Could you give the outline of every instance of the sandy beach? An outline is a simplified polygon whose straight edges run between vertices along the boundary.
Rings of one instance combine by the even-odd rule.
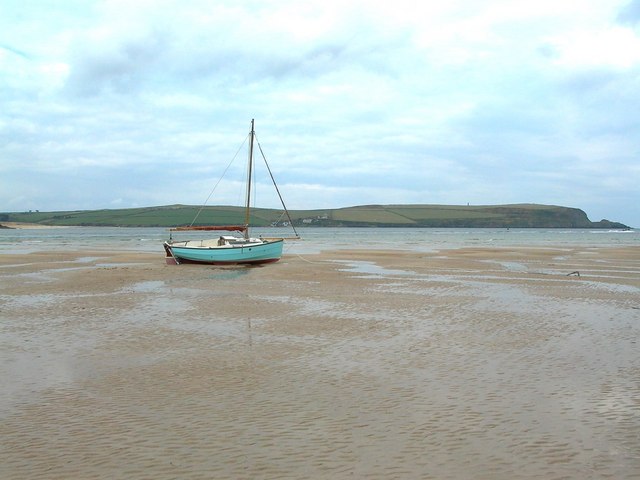
[[[563,248],[466,248],[427,253],[379,251],[341,251],[285,256],[280,262],[260,268],[165,265],[162,253],[50,252],[0,256],[0,377],[0,478],[5,479],[523,479],[633,479],[640,473],[640,248]]]
[[[21,230],[28,229],[39,229],[62,228],[67,228],[62,226],[52,226],[39,224],[35,223],[17,222],[0,222],[0,228],[17,229]]]

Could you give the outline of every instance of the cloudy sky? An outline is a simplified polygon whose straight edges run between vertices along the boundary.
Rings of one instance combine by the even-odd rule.
[[[443,2],[392,0],[33,0],[0,0],[0,211],[92,209],[175,204],[202,204],[242,145],[254,117],[258,139],[289,208],[330,208],[372,203],[469,204],[541,203],[583,208],[592,221],[605,218],[640,227],[640,0],[454,0]],[[209,204],[240,204],[244,151],[215,190]],[[258,206],[278,206],[270,193],[258,193]]]

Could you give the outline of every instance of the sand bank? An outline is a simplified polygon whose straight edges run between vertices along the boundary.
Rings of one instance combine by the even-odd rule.
[[[2,226],[11,229],[37,229],[60,228],[68,228],[63,226],[56,226],[44,225],[35,223],[17,222],[0,222],[0,226]]]
[[[343,251],[283,258],[281,262],[260,268],[222,268],[190,265],[166,266],[161,254],[47,253],[0,257],[1,392],[0,403],[0,479],[128,478],[180,479],[241,478],[375,478],[500,479],[527,478],[638,478],[640,415],[640,356],[637,341],[640,331],[640,249],[570,248],[536,249],[464,249],[425,254],[378,251]]]

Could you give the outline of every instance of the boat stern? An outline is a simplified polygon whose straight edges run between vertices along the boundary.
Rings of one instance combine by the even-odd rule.
[[[165,261],[167,265],[177,265],[179,264],[178,260],[174,257],[171,247],[166,241],[163,245],[165,250],[166,255],[165,257]]]

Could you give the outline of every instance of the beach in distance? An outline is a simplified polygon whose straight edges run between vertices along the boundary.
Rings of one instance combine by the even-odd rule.
[[[304,233],[302,242],[287,242],[282,260],[262,267],[165,265],[159,229],[68,229],[0,230],[0,479],[355,479],[635,479],[640,471],[640,235],[636,232],[484,231],[352,229]]]

